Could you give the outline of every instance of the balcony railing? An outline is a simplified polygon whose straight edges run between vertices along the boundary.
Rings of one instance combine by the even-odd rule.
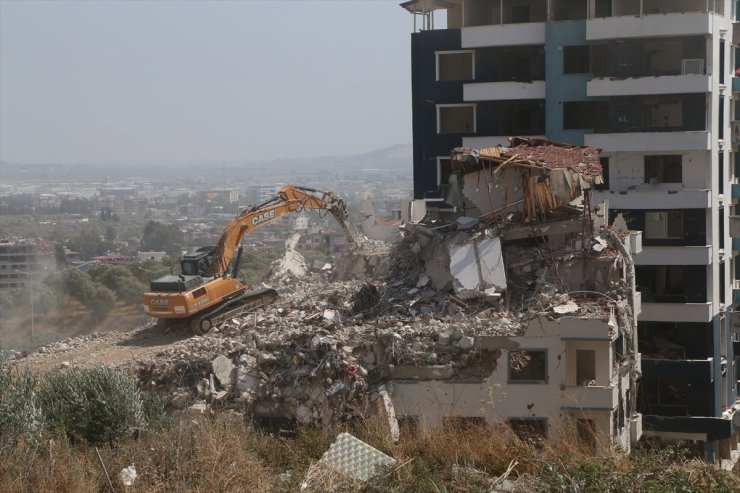
[[[651,378],[666,378],[683,381],[711,383],[714,379],[713,362],[713,358],[697,360],[677,360],[655,359],[643,356],[642,361],[642,371],[644,376]]]

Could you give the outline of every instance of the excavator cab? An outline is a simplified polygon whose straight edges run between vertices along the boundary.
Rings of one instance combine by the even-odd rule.
[[[186,276],[198,276],[207,277],[213,257],[213,252],[216,246],[205,246],[207,247],[202,247],[192,252],[188,252],[180,261],[181,269],[181,273]]]
[[[214,246],[201,247],[194,251],[188,253],[180,260],[181,268],[181,273],[186,276],[192,275],[193,276],[210,277],[214,274],[209,274],[213,258],[213,253],[216,247]],[[242,251],[242,247],[239,247],[235,256],[231,260],[224,274],[235,276],[238,268],[238,264]]]

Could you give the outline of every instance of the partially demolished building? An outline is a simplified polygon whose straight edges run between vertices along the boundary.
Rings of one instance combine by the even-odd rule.
[[[455,186],[448,198],[466,212],[405,223],[401,229],[403,239],[394,245],[369,242],[336,263],[332,280],[325,269],[312,274],[291,270],[271,280],[282,296],[276,304],[227,322],[205,336],[188,339],[148,360],[133,362],[131,368],[147,387],[167,392],[170,406],[201,411],[231,407],[264,422],[289,421],[325,427],[344,419],[380,412],[394,437],[407,426],[461,426],[471,422],[512,430],[528,440],[578,440],[597,451],[617,446],[627,451],[642,435],[642,419],[636,404],[640,374],[636,317],[641,310],[632,255],[640,252],[640,235],[605,226],[606,208],[587,206],[589,191],[602,175],[596,149],[515,139],[516,148],[456,149],[451,154]]]
[[[607,226],[608,209],[602,204],[590,204],[589,193],[602,176],[598,152],[593,148],[561,145],[542,140],[514,139],[514,146],[475,150],[456,148],[451,152],[451,186],[445,200],[460,212],[425,214],[422,220],[403,224],[399,243],[361,242],[331,265],[311,270],[295,250],[296,236],[286,243],[289,253],[273,270],[268,284],[281,292],[276,303],[226,321],[203,336],[174,338],[173,342],[117,363],[138,377],[143,387],[166,394],[169,407],[195,413],[234,410],[268,427],[291,423],[328,428],[342,421],[374,414],[386,423],[391,437],[418,426],[463,426],[473,423],[515,433],[532,442],[573,440],[597,452],[616,446],[628,451],[642,435],[643,418],[638,409],[641,360],[636,322],[642,302],[635,288],[634,256],[641,251],[641,233]],[[78,363],[63,360],[66,353],[90,341],[67,341],[41,349],[28,360],[59,354],[62,368]],[[155,327],[144,327],[132,333],[115,336],[120,347],[149,345]]]
[[[451,287],[461,304],[471,300],[491,305],[482,312],[486,322],[477,333],[458,337],[458,344],[476,347],[478,372],[459,371],[454,377],[445,372],[424,371],[410,379],[394,379],[389,386],[396,413],[438,423],[460,418],[483,419],[492,424],[506,423],[520,433],[536,433],[555,441],[568,437],[610,437],[599,445],[618,445],[626,450],[641,436],[642,417],[636,410],[637,381],[640,375],[640,356],[637,350],[636,316],[640,311],[640,296],[635,290],[632,254],[640,252],[640,234],[605,228],[605,208],[590,208],[589,191],[602,177],[596,149],[561,145],[542,140],[512,139],[512,146],[476,150],[457,148],[452,151],[450,187],[445,201],[464,214],[454,213],[406,227],[433,285],[442,290]],[[442,340],[456,336],[454,327]]]
[[[644,376],[636,397],[647,437],[685,443],[710,460],[731,468],[737,461],[740,421],[733,423],[740,385],[740,285],[735,279],[740,278],[740,220],[736,217],[740,170],[738,129],[739,61],[738,4],[729,0],[407,0],[400,6],[413,15],[414,32],[411,36],[411,60],[414,157],[414,197],[438,214],[453,210],[489,212],[488,190],[476,180],[467,181],[463,204],[448,151],[454,147],[482,148],[504,145],[509,135],[542,138],[602,149],[603,182],[592,195],[594,203],[609,202],[609,225],[643,231],[643,251],[635,256],[637,289],[642,292],[642,311],[638,319]]]

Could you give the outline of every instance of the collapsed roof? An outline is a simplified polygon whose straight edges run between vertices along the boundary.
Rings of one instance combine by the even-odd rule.
[[[452,150],[450,155],[451,171],[456,175],[451,178],[447,201],[462,210],[477,209],[481,220],[485,222],[511,222],[537,219],[582,197],[583,191],[591,189],[593,185],[602,183],[602,167],[599,160],[599,150],[592,147],[561,144],[542,139],[510,138],[510,147],[499,146],[475,150],[459,147]]]

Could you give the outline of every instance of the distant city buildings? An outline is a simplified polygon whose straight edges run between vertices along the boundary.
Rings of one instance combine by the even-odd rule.
[[[55,250],[53,244],[49,241],[37,239],[0,239],[0,290],[4,290],[24,287],[30,282],[39,280],[33,276],[54,272],[55,268]]]

